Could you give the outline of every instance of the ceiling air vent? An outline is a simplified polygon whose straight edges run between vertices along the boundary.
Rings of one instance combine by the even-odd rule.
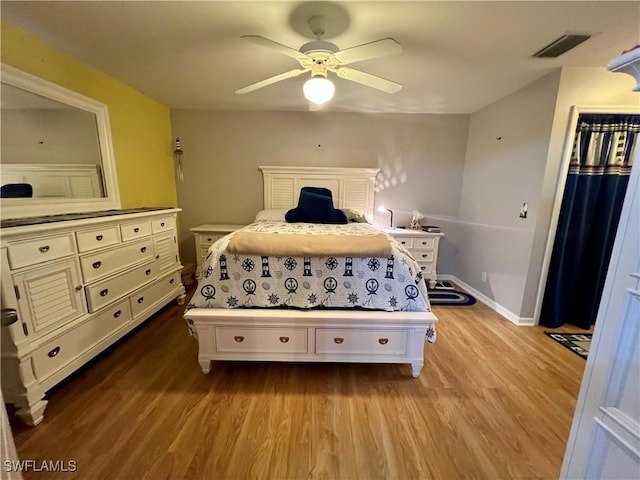
[[[534,54],[533,57],[542,58],[555,58],[559,56],[590,38],[591,34],[565,34],[557,39]]]

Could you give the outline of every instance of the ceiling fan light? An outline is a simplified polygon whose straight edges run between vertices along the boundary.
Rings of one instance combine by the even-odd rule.
[[[335,91],[335,85],[328,79],[321,76],[316,76],[306,81],[303,87],[303,91],[305,98],[311,102],[319,105],[327,102],[333,98]]]

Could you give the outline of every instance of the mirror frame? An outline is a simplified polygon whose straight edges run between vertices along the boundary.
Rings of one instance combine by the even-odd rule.
[[[5,198],[0,200],[0,218],[5,219],[57,214],[75,213],[108,210],[121,208],[112,141],[108,106],[96,100],[3,63],[0,63],[1,75],[1,82],[50,99],[94,114],[96,118],[97,131],[101,157],[101,168],[102,180],[106,196],[98,198],[54,198],[42,197],[9,199]]]

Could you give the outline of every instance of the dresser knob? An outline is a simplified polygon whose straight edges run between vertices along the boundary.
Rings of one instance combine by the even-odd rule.
[[[151,269],[147,269],[145,272],[145,273],[147,276],[151,274]]]
[[[163,227],[165,226],[165,222],[161,222],[160,226]]]
[[[142,304],[144,300],[144,297],[141,297],[137,299],[137,303]]]
[[[388,338],[381,338],[377,341],[382,345],[384,345],[388,343]]]
[[[96,238],[97,241],[101,241],[103,239],[103,235],[97,235]]]
[[[335,343],[338,344],[342,344],[344,342],[344,338],[339,337],[335,337],[334,340]]]
[[[75,290],[78,291],[82,290],[82,286],[80,285],[78,286],[77,287],[76,285]]]
[[[105,290],[100,291],[100,296],[105,297],[108,293],[108,289],[103,289]]]
[[[140,249],[141,253],[145,253],[147,249],[147,247],[141,247]]]
[[[57,356],[60,351],[60,347],[59,346],[52,349],[47,355],[51,358],[55,358],[53,357]]]
[[[139,228],[137,227],[136,227],[132,230],[134,230],[134,233],[138,233],[139,232]]]
[[[117,310],[119,311],[114,312],[113,316],[115,317],[113,318],[118,318],[120,317],[122,312],[120,311],[122,310]]]
[[[97,261],[92,264],[92,265],[94,269],[97,269],[101,267],[101,261]]]
[[[175,282],[175,279],[173,278],[171,278],[169,283],[172,284],[176,283]]]
[[[239,343],[243,342],[245,337],[243,336],[234,336],[234,340]]]
[[[283,343],[287,343],[289,341],[289,337],[284,336],[280,336],[282,337],[279,337],[279,340]]]
[[[214,240],[211,238],[207,238],[207,242],[211,242]]]
[[[45,253],[49,251],[50,247],[51,246],[46,245],[44,246],[42,246],[38,249],[41,253]]]

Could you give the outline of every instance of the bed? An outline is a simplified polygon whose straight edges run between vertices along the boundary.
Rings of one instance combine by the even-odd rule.
[[[184,314],[190,330],[198,342],[198,360],[203,372],[209,374],[213,360],[321,362],[400,363],[410,364],[412,377],[417,377],[423,368],[425,341],[434,342],[437,317],[431,312],[425,283],[419,268],[403,246],[380,230],[365,222],[350,222],[346,225],[284,222],[283,213],[296,206],[302,187],[321,187],[330,191],[336,207],[350,213],[351,217],[372,218],[377,169],[305,167],[261,167],[264,185],[264,208],[253,223],[215,242],[210,248],[194,294]]]

